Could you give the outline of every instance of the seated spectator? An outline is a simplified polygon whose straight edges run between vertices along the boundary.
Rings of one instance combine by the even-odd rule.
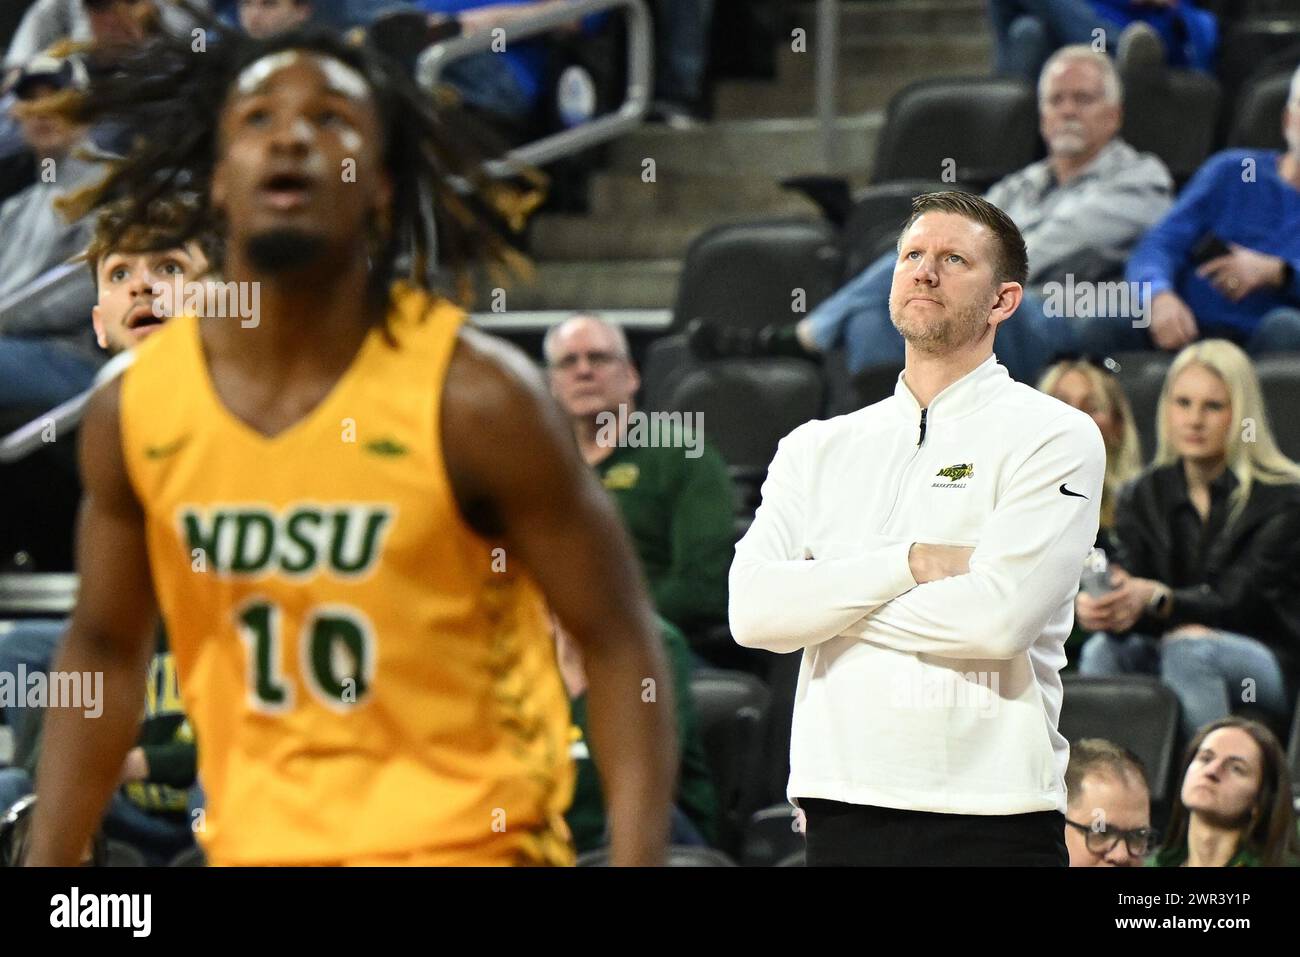
[[[1101,506],[1098,545],[1110,554],[1110,532],[1114,524],[1115,506],[1121,488],[1141,471],[1141,447],[1133,414],[1127,398],[1112,367],[1113,361],[1084,358],[1063,358],[1047,368],[1038,384],[1038,389],[1090,415],[1097,424],[1105,443],[1107,459]]]
[[[182,200],[156,200],[149,210],[150,228],[130,230],[114,242],[109,238],[125,208],[121,205],[107,207],[97,218],[95,234],[83,256],[96,282],[98,300],[91,312],[94,334],[101,347],[110,355],[131,349],[159,327],[167,316],[154,317],[155,284],[198,279],[205,274],[216,243],[209,236],[178,244],[177,231],[183,224],[188,210]],[[40,619],[22,619],[0,632],[0,673],[16,674],[20,664],[29,672],[49,670],[65,622]],[[22,495],[41,494],[40,484],[10,482],[7,471],[0,471],[6,509],[23,509]],[[16,733],[24,716],[20,707],[0,714]],[[32,502],[32,511],[39,511],[39,504]],[[0,356],[5,347],[0,339]]]
[[[144,698],[145,712],[137,745],[128,752],[121,771],[121,787],[113,797],[102,821],[104,834],[139,849],[149,864],[162,865],[195,842],[188,813],[189,791],[196,783],[197,750],[192,732],[181,701],[175,664],[161,629],[157,649],[149,667]],[[34,790],[35,771],[39,758],[39,732],[25,731],[25,739],[18,739],[14,767],[0,769],[0,813]],[[40,717],[29,718],[26,728],[39,728]]]
[[[1182,768],[1182,784],[1170,816],[1168,837],[1151,862],[1154,867],[1217,867],[1296,866],[1300,858],[1287,757],[1271,730],[1256,722],[1229,716],[1201,727],[1187,749]]]
[[[56,207],[56,201],[103,172],[103,165],[78,155],[86,143],[87,127],[72,122],[52,110],[58,94],[84,82],[84,71],[79,72],[77,60],[41,56],[25,67],[15,88],[19,101],[13,109],[28,144],[37,156],[40,173],[35,183],[8,199],[0,210],[0,315],[7,313],[6,303],[45,272],[65,262],[85,246],[90,224],[83,221],[68,223]],[[48,408],[86,388],[101,364],[88,338],[85,320],[93,301],[78,301],[54,316],[6,315],[0,327],[0,409],[21,405],[38,405]],[[89,300],[90,288],[86,286],[83,298]]]
[[[593,315],[579,314],[551,328],[546,335],[544,349],[553,393],[571,420],[580,451],[618,503],[649,582],[650,592],[659,613],[683,631],[727,621],[727,578],[733,550],[733,491],[725,463],[695,429],[674,427],[668,435],[653,424],[629,436],[628,425],[647,415],[635,409],[634,396],[640,384],[623,331]]]
[[[1083,739],[1071,746],[1069,764],[1066,771],[1067,805],[1065,838],[1071,867],[1140,867],[1155,840],[1150,824],[1150,794],[1146,776],[1140,760],[1126,749],[1104,739]]]
[[[313,11],[312,0],[238,0],[238,12],[239,24],[248,35],[259,39],[300,26],[311,18]]]
[[[683,635],[668,622],[660,619],[660,629],[671,672],[680,765],[674,811],[671,824],[670,844],[687,846],[709,845],[715,840],[717,808],[710,772],[696,722],[690,687],[692,668],[690,650]],[[557,658],[571,704],[574,735],[571,750],[577,770],[574,798],[566,817],[578,854],[606,846],[608,842],[604,801],[588,735],[587,700],[587,680],[579,647],[556,622]]]
[[[156,0],[36,0],[24,15],[4,58],[5,69],[19,67],[56,43],[67,40],[79,43],[93,41],[100,44],[116,44],[128,47],[138,44],[143,37],[162,27],[175,32],[188,32],[195,20],[177,5]],[[208,9],[208,0],[188,0],[200,13]]]
[[[1141,447],[1131,407],[1113,370],[1118,367],[1112,359],[1099,360],[1084,358],[1061,358],[1048,368],[1038,383],[1038,389],[1090,415],[1097,424],[1106,448],[1106,464],[1096,545],[1109,561],[1113,555],[1112,539],[1116,502],[1121,488],[1142,470]],[[1069,670],[1075,670],[1084,643],[1090,635],[1076,618],[1065,646]]]
[[[1098,598],[1079,592],[1075,613],[1082,627],[1097,632],[1084,646],[1080,667],[1082,674],[1158,673],[1180,700],[1185,735],[1232,712],[1234,703],[1250,702],[1283,720],[1289,711],[1284,674],[1294,666],[1294,645],[1300,636],[1300,468],[1278,451],[1268,424],[1258,382],[1249,360],[1239,348],[1223,340],[1207,340],[1184,349],[1169,369],[1158,407],[1158,448],[1154,464],[1124,489],[1117,504],[1110,593]]]
[[[1128,251],[1170,206],[1174,186],[1165,165],[1152,154],[1140,154],[1118,137],[1122,112],[1120,80],[1110,59],[1086,47],[1072,46],[1058,51],[1044,67],[1039,86],[1040,126],[1050,155],[992,186],[985,198],[1004,211],[1023,232],[1031,267],[1023,301],[1012,320],[999,328],[997,356],[1015,379],[1032,384],[1053,354],[1076,349],[1071,324],[1059,315],[1048,316],[1041,288],[1049,283],[1087,284],[1110,279],[1121,273]],[[796,325],[759,333],[760,351],[816,354],[843,347],[850,374],[875,365],[903,365],[903,341],[892,326],[887,303],[898,253],[886,253]],[[707,355],[755,349],[746,343],[720,344],[705,324],[691,337],[698,352]]]
[[[8,82],[12,83],[25,64],[45,52],[62,58],[94,50],[95,55],[86,66],[91,74],[110,68],[113,60],[123,52],[132,52],[162,29],[188,29],[192,20],[176,7],[168,5],[160,13],[154,0],[92,2],[83,4],[81,0],[58,0],[52,3],[39,1],[28,10],[25,25],[33,28],[25,35],[21,27],[12,44],[5,62]],[[11,93],[0,99],[0,160],[22,171],[22,155],[29,152],[19,125],[10,115],[14,100]],[[111,153],[125,153],[129,145],[124,132],[115,123],[104,123],[91,130],[89,135],[93,144]],[[28,183],[30,179],[11,190],[10,194]]]
[[[491,51],[468,56],[449,64],[442,74],[442,80],[456,89],[468,105],[489,115],[523,126],[530,124],[536,117],[543,93],[543,81],[546,69],[546,49],[543,39],[508,43],[502,52]],[[507,0],[497,3],[486,3],[482,0],[415,0],[415,5],[427,13],[455,17],[459,22],[462,33],[467,36],[490,31],[547,11],[569,5],[572,0]]]
[[[994,36],[996,73],[1033,79],[1052,51],[1067,44],[1091,44],[1104,37],[1106,51],[1114,53],[1122,72],[1165,64],[1209,71],[1214,68],[1218,36],[1217,18],[1210,12],[1198,9],[1188,0],[989,0],[989,13]]]
[[[708,55],[713,17],[713,0],[658,0],[652,3],[655,16],[655,33],[654,96],[649,118],[677,129],[689,129],[698,125],[697,119],[704,105],[705,80],[708,70]]]
[[[1128,262],[1128,282],[1149,285],[1144,327],[1128,319],[1095,320],[1079,326],[1081,349],[1098,354],[1153,348],[1173,351],[1201,338],[1224,338],[1236,342],[1253,355],[1279,351],[1300,351],[1300,232],[1294,225],[1300,222],[1300,70],[1295,71],[1282,120],[1288,151],[1231,149],[1212,156],[1186,186],[1172,209],[1141,241]]]

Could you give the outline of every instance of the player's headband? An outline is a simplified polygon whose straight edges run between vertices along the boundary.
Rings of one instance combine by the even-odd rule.
[[[293,49],[288,49],[272,53],[258,59],[242,70],[236,80],[235,87],[240,96],[253,94],[276,73],[294,65],[309,57],[314,60],[324,74],[329,89],[351,99],[363,99],[369,94],[369,85],[364,76],[352,67],[333,57],[323,54]]]

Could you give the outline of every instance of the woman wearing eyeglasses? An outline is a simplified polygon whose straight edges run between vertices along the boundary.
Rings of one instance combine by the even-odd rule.
[[[1230,716],[1202,727],[1189,746],[1183,762],[1182,787],[1171,812],[1168,837],[1150,863],[1154,866],[1197,866],[1220,867],[1253,866],[1295,866],[1300,859],[1287,763],[1282,747],[1271,731],[1260,723]]]
[[[1157,452],[1154,464],[1123,489],[1117,503],[1110,593],[1095,597],[1081,591],[1076,600],[1076,619],[1095,634],[1084,646],[1079,667],[1082,674],[1157,673],[1181,703],[1184,737],[1247,702],[1284,721],[1289,709],[1284,677],[1300,638],[1300,467],[1279,452],[1268,425],[1258,381],[1246,353],[1226,340],[1205,340],[1187,347],[1176,357],[1166,377],[1157,412]]]

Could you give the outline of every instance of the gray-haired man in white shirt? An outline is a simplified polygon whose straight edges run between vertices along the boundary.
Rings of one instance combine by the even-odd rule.
[[[1010,378],[993,353],[994,333],[1020,304],[1027,267],[1024,241],[1008,216],[980,197],[952,192],[919,196],[899,242],[890,298],[891,320],[905,340],[906,365],[892,397],[847,416],[804,424],[782,440],[763,488],[763,503],[737,551],[730,575],[730,628],[739,644],[781,652],[804,651],[793,720],[789,795],[806,813],[808,864],[1067,864],[1063,835],[1068,745],[1057,730],[1062,690],[1059,676],[1083,559],[1095,541],[1104,467],[1103,441],[1091,418]]]

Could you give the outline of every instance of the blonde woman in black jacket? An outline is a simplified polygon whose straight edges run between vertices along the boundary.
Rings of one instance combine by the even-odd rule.
[[[1097,599],[1081,592],[1076,600],[1076,615],[1081,626],[1096,633],[1083,648],[1080,673],[1098,675],[1141,672],[1158,674],[1180,699],[1185,735],[1230,713],[1238,704],[1252,703],[1281,718],[1289,709],[1286,674],[1294,667],[1300,647],[1300,468],[1278,450],[1267,421],[1257,377],[1245,353],[1225,340],[1205,340],[1185,348],[1172,363],[1161,394],[1157,415],[1158,445],[1155,463],[1122,490],[1116,513],[1113,591]]]

